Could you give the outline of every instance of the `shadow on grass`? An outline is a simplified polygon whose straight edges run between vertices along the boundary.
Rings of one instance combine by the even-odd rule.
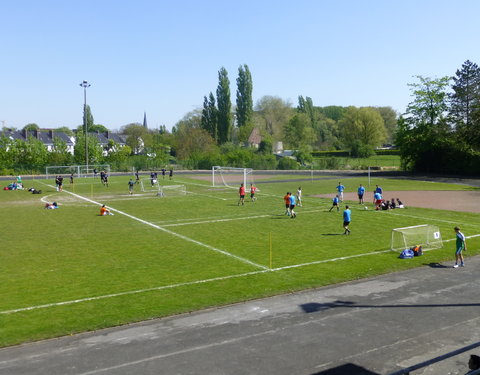
[[[332,236],[343,235],[343,233],[324,233],[321,235],[326,236]]]
[[[347,363],[333,368],[312,374],[310,375],[381,375],[377,373],[351,363]]]

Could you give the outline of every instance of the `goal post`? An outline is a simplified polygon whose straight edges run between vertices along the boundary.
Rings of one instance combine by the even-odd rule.
[[[83,177],[95,177],[94,171],[97,171],[98,175],[101,171],[105,171],[108,174],[110,174],[110,164],[99,164],[97,165],[81,165],[59,166],[49,166],[45,167],[45,177],[47,180],[52,177],[58,175],[73,175],[78,178]]]
[[[222,186],[235,187],[231,185],[243,183],[245,187],[246,185],[254,183],[253,178],[253,169],[251,168],[223,167],[225,166],[212,166],[212,187],[218,187]]]
[[[186,186],[184,185],[160,185],[159,190],[157,195],[161,197],[184,196],[187,194]]]
[[[438,226],[429,224],[424,224],[422,225],[418,225],[400,228],[396,228],[392,229],[391,238],[391,250],[394,251],[399,252],[417,245],[421,245],[423,249],[433,249],[442,248],[443,244],[440,230]]]

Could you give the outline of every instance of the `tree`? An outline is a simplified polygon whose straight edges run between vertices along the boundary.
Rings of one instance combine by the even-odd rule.
[[[273,137],[273,141],[278,141],[283,139],[283,131],[284,127],[288,122],[293,113],[292,112],[291,104],[278,97],[270,96],[264,96],[257,101],[255,108],[259,115],[261,120],[260,128]]]
[[[391,144],[394,140],[397,124],[397,112],[390,107],[376,107],[375,108],[383,118],[386,132],[386,141]]]
[[[237,126],[240,128],[247,125],[251,123],[253,110],[253,103],[252,94],[253,86],[251,74],[247,65],[240,65],[238,72],[237,84],[236,101],[236,114]]]
[[[90,132],[91,127],[94,125],[94,121],[92,113],[89,105],[85,105],[87,106],[84,106],[83,125],[82,124],[83,128],[86,122],[87,128],[87,132]]]
[[[407,107],[405,120],[412,124],[426,124],[432,126],[442,121],[443,118],[447,109],[447,95],[446,90],[450,81],[450,77],[445,76],[440,78],[434,79],[428,77],[416,76],[420,83],[407,84],[410,86],[412,94],[414,98],[413,102],[409,103]]]
[[[384,122],[378,111],[370,107],[358,108],[351,106],[346,111],[339,124],[343,140],[345,144],[352,152],[353,156],[362,157],[371,155],[375,146],[379,146],[385,138],[385,131]]]
[[[232,120],[230,90],[230,83],[228,77],[228,72],[223,66],[218,73],[219,82],[216,93],[217,97],[218,119],[218,141],[220,145],[231,140],[232,130]]]
[[[38,125],[35,123],[30,123],[28,124],[23,127],[23,130],[28,131],[38,130],[40,129]]]
[[[151,139],[149,132],[144,126],[138,123],[132,123],[124,126],[121,130],[122,134],[126,135],[126,143],[132,150],[134,154],[138,154],[143,151],[145,147],[148,147],[149,143],[148,141]]]
[[[74,135],[73,131],[69,128],[65,126],[63,127],[61,127],[57,129],[57,132],[64,132],[65,134],[69,136],[73,136]]]
[[[287,146],[292,148],[297,149],[303,146],[310,145],[314,142],[316,138],[313,129],[310,125],[310,119],[306,114],[302,113],[297,113],[290,119],[285,129],[285,142]]]
[[[449,94],[450,104],[449,113],[459,136],[463,139],[471,146],[477,148],[480,146],[480,134],[477,133],[480,131],[480,69],[477,65],[468,60],[462,64],[462,70],[457,70],[453,80],[452,88],[453,92]]]
[[[215,141],[218,142],[218,111],[215,102],[215,98],[212,92],[210,92],[208,99],[205,95],[204,100],[202,114],[201,123],[201,127],[208,132]]]
[[[303,98],[303,96],[299,96],[299,103],[297,107],[297,111],[301,113],[303,113],[307,115],[309,119],[311,124],[310,124],[312,128],[316,128],[316,117],[315,108],[314,108],[312,99],[309,97]]]

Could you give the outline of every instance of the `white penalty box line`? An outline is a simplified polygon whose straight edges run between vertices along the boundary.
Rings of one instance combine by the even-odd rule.
[[[79,299],[40,305],[26,307],[15,309],[0,311],[0,315],[5,315],[29,311],[75,304],[131,295],[159,291],[181,287],[210,283],[217,281],[221,281],[266,273],[269,272],[277,272],[285,270],[304,267],[326,263],[352,259],[367,256],[383,254],[392,252],[389,248],[388,250],[384,250],[346,256],[298,264],[275,268],[271,269],[267,269],[232,275],[181,283],[136,290],[116,293],[92,297],[88,297]],[[465,237],[468,239],[478,237],[480,237],[480,234]],[[453,239],[443,241],[446,242],[453,241]]]
[[[129,218],[174,236],[208,249],[235,259],[258,268],[266,270],[268,269],[268,267],[261,265],[242,257],[235,255],[224,250],[219,249],[215,247],[196,240],[172,231],[167,229],[163,227],[139,218],[117,209],[113,208],[109,206],[110,211],[116,212]],[[99,206],[102,206],[102,204],[93,200],[63,189],[63,192]],[[47,186],[52,187],[52,185],[46,184]]]

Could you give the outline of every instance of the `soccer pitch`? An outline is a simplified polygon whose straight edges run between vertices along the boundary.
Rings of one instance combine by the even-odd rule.
[[[247,193],[244,206],[238,205],[238,188],[212,187],[208,177],[176,174],[173,181],[160,179],[161,185],[180,184],[186,185],[187,195],[157,197],[154,192],[142,193],[138,184],[130,196],[127,182],[131,176],[112,176],[108,187],[101,185],[99,178],[78,178],[72,186],[66,181],[63,192],[56,192],[53,180],[27,181],[25,186],[43,190],[41,196],[24,191],[3,191],[0,195],[3,222],[0,227],[2,264],[0,276],[0,346],[81,332],[273,295],[346,281],[453,259],[454,226],[459,225],[467,237],[468,249],[467,256],[477,254],[480,241],[480,219],[478,214],[410,207],[388,211],[373,211],[368,193],[366,210],[355,201],[349,202],[352,210],[351,236],[343,236],[342,204],[339,211],[328,212],[332,199],[316,197],[320,194],[334,194],[339,177],[279,176],[255,177],[257,202],[251,202]],[[389,251],[392,228],[432,223],[440,228],[444,242],[443,249],[426,252],[424,256],[409,260],[398,259],[398,254]],[[292,219],[285,215],[283,197],[287,191],[295,192],[302,185],[303,206],[296,209],[298,218]],[[385,190],[411,190],[412,181],[374,178],[370,185],[380,184]],[[416,190],[452,190],[471,189],[465,186],[415,181]],[[367,177],[341,178],[347,190],[353,193],[361,182],[370,192]],[[115,215],[99,216],[100,204],[105,204]],[[54,210],[44,209],[45,202],[57,202],[61,208]]]

